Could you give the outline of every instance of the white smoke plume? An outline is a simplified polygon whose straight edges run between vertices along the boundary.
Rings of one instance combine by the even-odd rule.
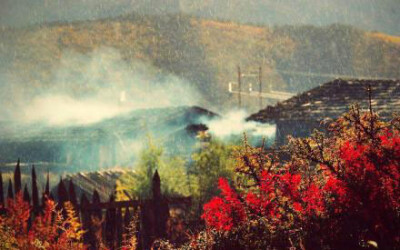
[[[12,118],[21,123],[40,123],[48,125],[71,125],[92,123],[137,109],[190,105],[198,104],[196,100],[201,99],[198,93],[186,82],[173,75],[162,72],[157,68],[148,63],[139,61],[129,62],[124,61],[119,51],[112,48],[99,48],[87,54],[83,54],[72,51],[65,51],[59,63],[52,73],[51,82],[46,86],[52,86],[47,88],[32,87],[32,91],[23,91],[27,93],[35,93],[34,95],[18,96],[12,90],[8,94],[16,97],[12,104],[8,103],[8,115],[12,114]]]
[[[258,137],[263,137],[268,139],[272,139],[275,137],[276,129],[275,125],[268,124],[264,124],[253,121],[245,121],[248,115],[245,111],[241,110],[235,110],[229,112],[221,118],[209,120],[203,122],[209,127],[209,132],[217,137],[224,139],[233,136],[241,136],[245,133],[251,136]]]

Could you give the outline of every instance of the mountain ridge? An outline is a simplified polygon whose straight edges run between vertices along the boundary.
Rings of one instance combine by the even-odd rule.
[[[237,75],[236,69],[239,64],[244,72],[254,70],[263,67],[264,85],[269,85],[278,90],[299,91],[307,90],[331,79],[324,77],[314,77],[294,75],[278,72],[277,69],[298,72],[310,72],[314,74],[329,74],[391,78],[400,78],[398,67],[400,63],[400,50],[399,37],[378,33],[366,32],[350,26],[342,25],[331,25],[322,27],[308,26],[292,26],[272,27],[243,25],[236,23],[194,18],[186,15],[145,16],[137,15],[132,17],[116,18],[104,20],[67,23],[55,23],[47,25],[37,26],[33,29],[4,29],[0,34],[0,65],[6,65],[3,83],[8,81],[21,83],[19,93],[30,87],[38,87],[32,92],[38,92],[42,89],[56,84],[59,76],[55,74],[60,68],[78,76],[87,74],[80,65],[64,63],[63,57],[66,52],[74,52],[78,57],[85,56],[102,47],[110,47],[119,52],[127,70],[135,70],[136,62],[148,64],[155,67],[151,74],[162,78],[164,74],[172,74],[185,80],[200,91],[199,99],[203,99],[204,107],[209,108],[217,106],[216,110],[232,107],[237,101],[228,94],[227,85],[229,81],[236,81]],[[88,86],[83,89],[72,82],[68,87],[70,92],[87,94],[99,86]],[[254,108],[258,101],[246,100]],[[107,59],[107,55],[98,57]]]
[[[400,2],[396,0],[353,0],[349,1],[343,0],[309,0],[303,1],[281,0],[251,0],[247,1],[233,0],[210,0],[206,1],[186,0],[123,0],[114,1],[102,0],[69,1],[63,2],[58,1],[26,0],[17,1],[3,0],[0,10],[0,25],[17,26],[24,26],[35,23],[43,23],[55,21],[63,21],[92,20],[120,16],[132,12],[141,13],[147,15],[172,14],[182,13],[202,18],[228,20],[243,23],[249,23],[265,25],[279,25],[308,24],[321,26],[336,23],[349,24],[370,31],[379,31],[395,35],[400,35]]]

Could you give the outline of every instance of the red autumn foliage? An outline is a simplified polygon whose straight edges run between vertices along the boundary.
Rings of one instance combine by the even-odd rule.
[[[16,195],[15,200],[9,200],[7,209],[5,214],[0,216],[0,249],[47,249],[51,250],[68,249],[86,249],[86,246],[82,244],[82,236],[83,232],[71,204],[66,203],[65,206],[67,216],[64,218],[61,213],[56,208],[56,203],[47,198],[43,213],[33,218],[29,204],[23,200],[21,192]]]
[[[372,112],[361,114],[355,106],[350,112],[330,125],[327,136],[317,131],[311,138],[295,139],[291,138],[289,144],[286,148],[291,154],[291,158],[288,162],[277,161],[275,157],[264,152],[262,148],[253,148],[246,144],[238,153],[238,178],[229,185],[227,180],[220,179],[221,197],[215,197],[208,203],[204,205],[204,213],[202,217],[205,221],[208,229],[238,237],[237,231],[256,221],[265,221],[264,232],[269,235],[277,234],[287,236],[286,242],[274,243],[273,238],[263,246],[288,246],[313,249],[329,246],[333,248],[361,248],[365,246],[377,244],[380,248],[388,249],[400,247],[400,145],[399,118],[389,122],[380,121],[377,115]],[[246,233],[252,234],[251,230]],[[261,239],[251,239],[256,241]]]
[[[214,221],[214,227],[218,230],[229,230],[240,222],[246,219],[246,215],[243,207],[238,195],[231,188],[226,180],[221,178],[219,181],[219,187],[222,191],[223,199],[219,197],[215,197],[208,203],[204,205],[204,212],[203,218],[207,221]]]

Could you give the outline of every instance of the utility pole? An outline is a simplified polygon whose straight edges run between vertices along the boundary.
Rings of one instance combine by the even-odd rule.
[[[228,91],[231,95],[229,96],[238,95],[238,107],[242,109],[242,96],[246,96],[250,97],[253,104],[258,105],[253,101],[257,102],[257,97],[259,104],[261,110],[264,104],[263,98],[271,100],[276,100],[281,101],[286,100],[290,98],[294,95],[293,93],[278,91],[272,91],[270,82],[263,85],[262,67],[261,64],[258,68],[258,71],[251,71],[247,73],[242,73],[240,65],[237,65],[237,82],[228,82]],[[248,84],[248,90],[243,91],[242,87],[242,83]],[[257,88],[257,77],[258,79],[258,91]],[[246,80],[248,78],[251,80]]]
[[[239,86],[238,93],[238,98],[239,110],[242,106],[241,101],[241,88],[242,90],[241,85],[241,70],[239,65],[238,68],[238,88]]]

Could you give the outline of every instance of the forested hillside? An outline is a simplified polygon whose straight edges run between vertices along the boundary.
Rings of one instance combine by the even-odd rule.
[[[4,8],[0,9],[0,25],[18,27],[55,21],[97,20],[97,19],[114,17],[133,12],[149,15],[172,14],[182,13],[195,16],[200,18],[228,20],[240,23],[249,23],[267,25],[314,25],[318,26],[338,23],[350,25],[369,31],[379,30],[386,33],[400,35],[400,2],[396,0],[304,0],[300,1],[286,0],[209,0],[205,1],[191,0],[124,0],[112,1],[108,0],[60,1],[26,0],[15,1],[11,0],[2,0]]]
[[[116,49],[129,70],[145,65],[155,66],[151,74],[158,80],[168,74],[173,73],[200,90],[203,101],[214,107],[223,108],[230,105],[227,83],[237,79],[236,69],[239,64],[244,71],[257,70],[260,64],[263,68],[264,85],[271,84],[273,89],[284,90],[295,92],[304,91],[329,80],[329,76],[320,77],[319,74],[358,76],[388,78],[400,78],[400,72],[397,67],[400,62],[400,48],[399,37],[378,33],[365,32],[349,26],[335,25],[321,27],[309,26],[284,26],[274,28],[200,19],[183,15],[145,16],[132,14],[113,19],[67,23],[54,23],[22,29],[3,28],[0,33],[0,79],[4,82],[13,82],[15,87],[36,87],[33,94],[40,92],[42,88],[54,87],[60,77],[60,69],[72,72],[77,76],[85,74],[79,64],[66,62],[65,55],[73,53],[73,60],[79,61],[79,56],[84,56],[104,47]],[[83,86],[71,82],[68,86],[70,92],[76,95],[86,95],[103,86]],[[108,79],[103,85],[113,85],[113,79]],[[99,60],[107,61],[109,58],[102,56]]]

